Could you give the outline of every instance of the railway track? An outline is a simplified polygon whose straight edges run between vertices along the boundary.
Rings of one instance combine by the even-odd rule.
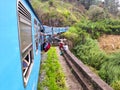
[[[83,90],[113,90],[111,87],[102,80],[96,75],[86,66],[77,58],[68,50],[66,52],[64,49],[64,54],[63,55],[67,63],[75,77],[78,81],[81,86],[82,86]]]

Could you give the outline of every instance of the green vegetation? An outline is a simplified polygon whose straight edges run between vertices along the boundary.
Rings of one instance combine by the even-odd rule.
[[[119,86],[120,84],[119,80],[120,82],[120,54],[119,52],[108,54],[101,50],[98,44],[98,42],[97,40],[101,35],[106,34],[115,34],[119,35],[120,33],[120,22],[119,20],[107,19],[103,20],[97,19],[100,21],[94,22],[96,21],[84,20],[80,20],[82,21],[78,23],[71,27],[70,27],[69,31],[63,34],[63,36],[72,41],[73,43],[74,41],[73,45],[72,52],[81,60],[86,64],[89,66],[91,66],[96,69],[101,78],[109,84],[116,90],[119,90],[120,88],[119,89],[115,89],[117,88],[116,86],[120,87]]]
[[[103,60],[104,62],[107,57],[106,54],[102,51],[100,49],[97,43],[97,41],[90,38],[86,38],[86,40],[84,44],[79,44],[74,48],[74,52],[77,56],[79,58],[86,64],[88,64],[88,65],[93,67],[97,69],[98,70],[99,70],[101,65],[103,62]]]
[[[80,21],[80,19],[85,17],[85,13],[78,8],[77,9],[74,5],[76,4],[71,4],[66,2],[66,3],[60,0],[32,0],[32,4],[40,19],[42,20],[43,24],[45,24],[49,26],[69,26],[74,24],[75,23]]]
[[[120,35],[120,13],[118,12],[115,16],[109,13],[110,12],[114,12],[117,10],[113,9],[114,8],[115,8],[112,2],[113,2],[117,1],[115,0],[110,1],[107,3],[108,0],[105,0],[106,4],[105,8],[103,4],[103,3],[98,4],[98,6],[94,5],[90,5],[93,3],[95,4],[95,1],[97,4],[97,0],[89,0],[90,2],[86,3],[87,0],[74,0],[79,2],[76,3],[71,0],[68,1],[70,2],[64,2],[60,0],[32,0],[32,4],[43,23],[44,24],[50,26],[71,26],[68,32],[64,33],[63,36],[67,38],[69,40],[73,42],[72,44],[73,44],[72,52],[80,59],[86,64],[91,67],[95,69],[92,69],[98,73],[96,74],[99,74],[101,78],[114,88],[116,90],[120,90],[120,69],[119,71],[120,65],[120,52],[116,53],[107,54],[107,53],[101,50],[98,44],[98,38],[105,34],[111,35],[112,34],[116,35]],[[56,85],[53,85],[51,84],[54,79],[53,79],[48,80],[47,77],[48,78],[47,76],[45,80],[47,80],[47,82],[51,82],[49,85],[48,83],[46,84],[42,83],[42,85],[49,87],[52,87],[49,89],[52,90],[60,90],[55,86],[58,84],[52,83]],[[43,67],[49,69],[47,66],[50,66],[48,65]],[[107,6],[113,7],[112,8],[108,8]],[[51,72],[50,75],[46,72],[47,73],[49,77],[51,75]],[[50,61],[49,63],[54,61],[47,60]],[[51,89],[53,87],[55,87],[55,89]],[[87,8],[88,10],[84,9]],[[53,70],[53,69],[54,68],[50,69]],[[56,74],[52,75],[53,76]]]
[[[107,15],[106,14],[103,8],[99,7],[95,5],[91,5],[88,11],[88,15],[90,20],[95,21],[101,20],[105,19]]]
[[[102,65],[99,73],[102,79],[106,81],[106,82],[110,84],[118,80],[120,80],[120,52],[118,53],[114,53],[111,55],[109,55],[108,59],[105,61],[104,62]]]
[[[115,90],[120,90],[120,81],[116,81],[111,84],[111,85],[114,89]]]
[[[57,54],[56,53],[56,49],[54,47],[50,47],[52,48],[48,51],[47,56],[47,60],[45,60],[41,67],[41,73],[44,72],[46,73],[44,80],[40,83],[39,81],[38,85],[38,90],[44,90],[45,87],[49,89],[47,90],[67,90],[65,83],[65,76],[59,63]]]
[[[71,34],[76,34],[77,37],[79,35],[80,36],[84,33],[85,34],[86,32],[86,35],[84,35],[85,38],[87,34],[87,36],[91,36],[91,38],[96,39],[100,37],[101,35],[106,34],[113,34],[120,35],[120,21],[118,20],[108,19],[104,19],[106,20],[102,20],[95,22],[93,22],[89,20],[80,20],[82,21],[78,23],[71,27],[70,28],[68,33],[67,31],[64,35],[65,37],[70,38]]]

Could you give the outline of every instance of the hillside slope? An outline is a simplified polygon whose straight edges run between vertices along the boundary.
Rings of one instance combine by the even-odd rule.
[[[99,45],[101,49],[109,53],[113,52],[120,51],[120,36],[118,35],[102,35],[104,36],[100,37],[98,41],[99,41]]]
[[[47,0],[43,1],[39,0],[32,0],[31,3],[32,1],[32,6],[33,6],[40,19],[42,20],[43,24],[50,26],[69,26],[75,23],[80,21],[80,19],[84,18],[86,16],[85,13],[86,10],[85,10],[83,5],[81,5],[77,6],[76,3],[72,2],[74,3],[64,2],[60,0]]]

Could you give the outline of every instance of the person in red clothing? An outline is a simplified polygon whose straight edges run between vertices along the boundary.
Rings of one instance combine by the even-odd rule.
[[[44,41],[43,45],[43,49],[46,53],[50,48],[51,46],[49,42],[45,40]]]
[[[62,40],[61,40],[59,44],[60,54],[61,56],[63,53],[63,46],[64,44]]]
[[[49,42],[46,42],[46,44],[44,48],[44,51],[47,52],[50,48],[51,46]]]

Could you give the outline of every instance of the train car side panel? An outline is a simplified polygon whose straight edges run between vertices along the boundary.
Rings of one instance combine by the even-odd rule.
[[[11,0],[13,1],[6,0],[8,1],[1,1],[0,6],[0,32],[1,30],[0,35],[0,59],[1,63],[0,68],[0,90],[23,90],[25,89],[21,86],[23,86],[22,77],[21,66],[21,62],[19,52],[20,54],[19,45],[18,31],[17,22],[17,12],[16,14],[17,7],[16,2],[17,4],[16,0]]]
[[[31,19],[32,31],[32,37],[33,51],[33,58],[34,56],[33,64],[29,78],[27,83],[25,87],[25,90],[37,90],[37,86],[39,71],[40,65],[41,53],[40,49],[41,51],[41,49],[39,41],[39,36],[38,32],[39,28],[38,24],[42,24],[40,22],[32,10],[29,6],[29,5],[26,1],[22,0],[24,1],[22,2],[26,7],[28,11],[29,11],[31,15]]]

